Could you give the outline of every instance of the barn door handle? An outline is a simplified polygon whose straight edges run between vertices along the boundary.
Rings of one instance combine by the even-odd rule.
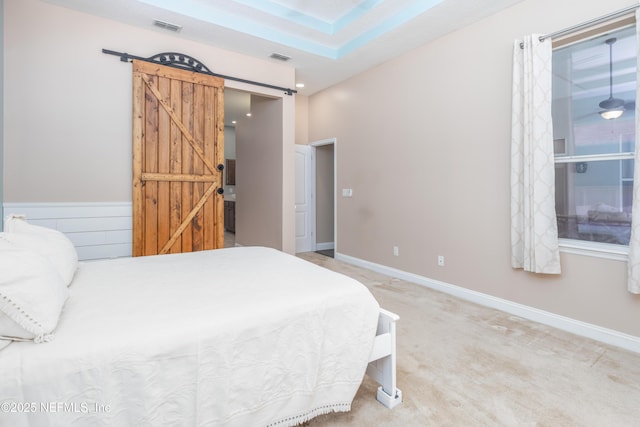
[[[217,193],[221,195],[224,193],[224,189],[221,187],[220,187],[217,189]]]
[[[224,165],[220,163],[220,164],[217,165],[217,169],[220,171],[223,171],[224,167]]]

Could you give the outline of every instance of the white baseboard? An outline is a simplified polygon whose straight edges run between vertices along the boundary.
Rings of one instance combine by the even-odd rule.
[[[97,202],[95,203],[4,203],[3,207],[5,217],[11,214],[24,214],[30,223],[55,229],[62,232],[69,238],[76,248],[79,260],[85,260],[132,256],[132,202]]]
[[[414,283],[478,304],[505,312],[581,336],[631,351],[640,354],[640,337],[627,334],[542,310],[454,285],[368,261],[342,254],[336,252],[335,259],[393,277]]]
[[[316,243],[316,250],[331,250],[335,248],[334,242],[326,242],[322,243]]]

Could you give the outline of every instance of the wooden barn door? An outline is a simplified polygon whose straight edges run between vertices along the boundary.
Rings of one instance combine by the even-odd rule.
[[[141,61],[133,60],[133,256],[186,252],[220,248],[224,246],[223,209],[222,182],[222,168],[224,153],[224,127],[223,80],[212,76]]]

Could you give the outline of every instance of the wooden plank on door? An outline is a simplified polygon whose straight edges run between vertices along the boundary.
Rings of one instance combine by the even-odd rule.
[[[177,124],[171,121],[170,128],[171,147],[170,152],[171,160],[169,169],[171,174],[177,175],[182,173],[182,134]],[[170,230],[173,232],[178,229],[182,221],[182,185],[181,181],[172,181],[170,184]],[[182,82],[174,79],[171,82],[171,89],[170,106],[177,116],[181,116],[182,106]],[[177,239],[170,249],[170,253],[177,253],[182,252],[182,239]]]
[[[222,163],[217,160],[215,146],[216,135],[215,134],[215,107],[214,103],[216,95],[211,93],[216,88],[208,87],[203,87],[204,92],[203,101],[203,129],[204,133],[203,137],[204,145],[203,149],[206,157],[210,157],[219,164]],[[214,229],[217,225],[215,222],[215,202],[217,198],[210,198],[203,207],[202,213],[204,228],[203,232],[204,246],[216,246]],[[210,170],[207,174],[213,174]]]
[[[186,129],[191,132],[193,128],[192,116],[193,98],[193,84],[182,82],[182,111],[181,122]],[[182,173],[187,174],[194,174],[194,152],[187,139],[183,131],[182,142]],[[192,184],[189,182],[182,182],[182,213],[183,223],[189,215],[194,198]],[[183,252],[189,252],[193,250],[193,240],[192,227],[190,221],[184,228],[181,235]]]
[[[198,148],[204,153],[204,117],[205,113],[204,94],[204,87],[201,85],[193,85],[192,102],[192,116],[193,130],[192,134]],[[195,215],[192,220],[192,247],[195,252],[204,249],[203,235],[205,231],[202,208]],[[203,183],[191,182],[193,199],[199,201],[204,193],[204,188]],[[193,161],[193,175],[202,175],[204,172],[204,165],[202,160],[199,156],[194,156]]]
[[[150,172],[158,172],[158,128],[159,124],[158,115],[159,113],[158,100],[151,92],[151,87],[157,87],[157,76],[149,76],[148,82],[145,86],[145,102],[146,108],[144,130],[144,147],[143,170]],[[158,248],[158,217],[157,204],[158,182],[144,182],[144,246],[147,252],[157,252]]]
[[[213,93],[207,99],[213,98],[213,111],[210,116],[212,121],[210,125],[213,129],[214,133],[213,137],[215,141],[224,141],[224,90],[223,86],[217,86],[210,89]],[[221,233],[216,231],[221,229],[224,230],[224,198],[220,197],[213,200],[214,207],[212,213],[215,218],[207,223],[214,223],[213,239],[212,246],[219,247],[224,247],[224,231]],[[211,148],[213,152],[215,165],[224,165],[224,144],[220,144],[216,142]],[[223,176],[222,171],[220,171],[220,180]],[[224,186],[221,180],[220,187]]]
[[[162,243],[168,241],[171,232],[170,225],[170,186],[171,182],[168,180],[159,180],[158,185],[157,210],[158,214],[157,231],[158,237],[157,237],[159,248]],[[159,107],[158,114],[158,174],[168,174],[170,171],[171,156],[170,143],[170,127],[171,119],[167,111]],[[170,102],[171,80],[165,77],[158,77],[158,90],[165,102]]]
[[[144,230],[143,226],[144,220],[143,202],[144,198],[144,192],[142,176],[143,148],[145,114],[144,89],[145,84],[142,78],[136,78],[134,74],[133,83],[133,111],[132,130],[133,134],[132,149],[132,238],[132,254],[135,256],[144,254]]]

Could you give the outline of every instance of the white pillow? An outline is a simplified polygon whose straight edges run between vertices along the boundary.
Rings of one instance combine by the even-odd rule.
[[[17,247],[5,239],[6,233],[1,233],[0,238],[0,293],[0,335],[14,340],[32,340],[36,342],[45,342],[52,338],[51,333],[57,325],[61,311],[69,294],[68,288],[50,262],[41,255],[31,250]]]
[[[13,215],[5,221],[5,238],[16,246],[35,251],[49,260],[60,275],[67,286],[70,285],[78,266],[78,258],[76,249],[71,242],[64,234],[57,230],[30,224],[25,220],[23,216]]]
[[[6,316],[4,313],[0,311],[0,350],[6,347],[14,341],[19,340],[26,340],[33,339],[34,335],[32,334],[27,334],[27,332],[16,323]]]

